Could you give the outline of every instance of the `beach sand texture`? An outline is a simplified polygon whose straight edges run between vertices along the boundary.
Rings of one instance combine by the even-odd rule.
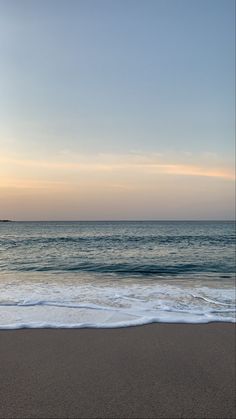
[[[52,329],[5,331],[0,331],[0,418],[7,418],[213,418],[234,418],[236,413],[234,397],[235,385],[235,325],[219,323],[193,325],[189,324],[158,324],[120,329],[100,329],[60,330]]]

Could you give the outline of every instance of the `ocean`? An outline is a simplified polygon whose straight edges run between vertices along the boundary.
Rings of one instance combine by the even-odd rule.
[[[166,221],[120,222],[18,222],[0,223],[0,329],[39,328],[125,327],[156,322],[205,323],[215,321],[222,322],[235,322],[235,222]]]

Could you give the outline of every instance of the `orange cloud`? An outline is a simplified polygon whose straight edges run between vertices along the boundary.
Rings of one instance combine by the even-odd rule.
[[[155,156],[138,156],[126,155],[122,156],[104,155],[96,156],[80,156],[73,159],[76,161],[62,161],[60,157],[58,160],[47,160],[23,159],[7,157],[1,157],[0,162],[1,166],[0,173],[13,173],[17,174],[19,180],[19,176],[23,171],[28,177],[32,176],[41,178],[42,174],[49,177],[48,183],[52,175],[58,176],[59,174],[63,177],[64,173],[89,173],[91,174],[111,172],[118,173],[142,173],[152,175],[156,175],[160,174],[178,176],[186,176],[205,177],[222,178],[228,180],[234,180],[235,176],[234,169],[225,167],[213,167],[200,164],[177,164],[155,161]],[[5,185],[10,185],[10,179],[4,179]],[[32,180],[28,181],[24,175],[26,183],[31,184]],[[0,184],[3,185],[3,179],[1,179]],[[48,180],[44,180],[45,185]]]

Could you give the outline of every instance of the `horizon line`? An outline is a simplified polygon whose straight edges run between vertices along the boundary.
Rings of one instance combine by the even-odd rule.
[[[236,219],[109,219],[103,219],[96,219],[82,220],[70,219],[72,220],[55,219],[49,220],[51,219],[39,220],[23,220],[5,219],[1,219],[0,221],[4,221],[5,220],[9,222],[236,222]]]

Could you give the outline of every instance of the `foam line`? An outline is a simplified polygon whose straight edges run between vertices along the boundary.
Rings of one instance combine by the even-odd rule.
[[[184,323],[193,324],[202,324],[216,322],[224,322],[235,323],[235,320],[231,318],[219,319],[218,317],[206,318],[204,317],[200,322],[199,319],[193,319],[189,320],[185,319],[176,319],[152,318],[148,319],[148,318],[129,321],[116,322],[108,323],[95,323],[91,322],[87,323],[68,323],[46,322],[18,323],[6,324],[0,325],[0,330],[10,330],[31,328],[32,329],[52,328],[63,329],[71,329],[94,328],[100,328],[104,329],[115,328],[123,328],[136,326],[140,326],[148,324],[157,323],[179,323],[186,324]]]

